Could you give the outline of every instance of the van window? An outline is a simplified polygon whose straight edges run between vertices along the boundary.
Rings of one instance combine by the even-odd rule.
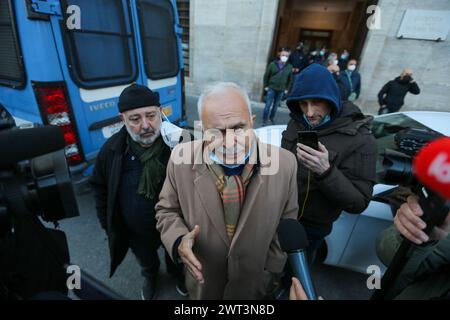
[[[114,85],[129,83],[135,80],[137,76],[137,67],[133,32],[129,10],[126,0],[66,0],[66,6],[75,5],[80,6],[81,18],[81,30],[68,30],[64,24],[66,47],[66,51],[73,80],[81,87],[86,88],[104,87]]]
[[[170,0],[140,0],[139,5],[141,37],[147,76],[152,79],[159,79],[176,76],[179,71],[179,59],[177,41],[177,37],[175,31],[175,16],[173,7]]]
[[[12,2],[9,0],[5,1],[0,1],[0,84],[13,87],[22,87],[25,83],[25,73],[19,44],[17,35]]]

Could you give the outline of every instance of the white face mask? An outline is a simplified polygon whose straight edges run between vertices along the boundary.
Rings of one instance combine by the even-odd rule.
[[[349,66],[348,67],[349,72],[350,71],[354,71],[356,69],[356,65],[351,65]]]
[[[338,65],[338,60],[334,60],[333,63],[333,65]]]
[[[288,61],[288,57],[286,56],[281,56],[280,58],[281,62],[286,63]]]
[[[160,133],[162,138],[166,145],[170,147],[172,150],[180,141],[180,139],[183,134],[183,129],[171,123],[170,121],[163,112],[161,112],[161,116],[165,121],[161,120]]]

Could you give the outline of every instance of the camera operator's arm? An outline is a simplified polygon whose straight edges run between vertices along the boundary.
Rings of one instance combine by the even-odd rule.
[[[443,225],[434,228],[430,236],[427,235],[422,231],[426,226],[425,222],[420,218],[423,214],[422,208],[420,206],[416,197],[410,196],[405,204],[403,204],[397,212],[394,222],[397,229],[404,237],[419,245],[431,240],[441,240],[447,238],[450,233],[450,211]]]
[[[105,157],[101,149],[98,155],[96,161],[94,168],[93,173],[89,181],[93,188],[96,205],[96,209],[98,218],[102,228],[106,231],[107,203],[107,193],[108,195],[107,186],[107,181],[105,178]]]
[[[450,211],[443,225],[434,228],[429,238],[422,230],[426,227],[425,223],[420,217],[424,214],[415,196],[410,196],[407,201],[398,210],[394,221],[396,229],[406,238],[416,244],[421,245],[429,241],[436,241],[424,246],[417,246],[407,266],[407,270],[411,270],[410,275],[406,271],[405,281],[414,279],[424,274],[432,272],[440,268],[445,265],[450,265]]]

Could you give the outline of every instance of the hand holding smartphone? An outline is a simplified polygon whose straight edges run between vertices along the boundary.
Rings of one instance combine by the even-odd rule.
[[[319,150],[319,146],[318,139],[317,131],[298,131],[298,143],[300,143],[316,150]]]

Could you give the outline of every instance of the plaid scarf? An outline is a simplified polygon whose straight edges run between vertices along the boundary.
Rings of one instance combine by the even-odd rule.
[[[246,193],[246,189],[254,172],[254,165],[249,163],[245,165],[241,175],[226,176],[221,165],[213,163],[206,166],[216,179],[215,183],[222,200],[225,218],[226,230],[228,236],[230,240],[233,238],[239,218],[244,202]]]

